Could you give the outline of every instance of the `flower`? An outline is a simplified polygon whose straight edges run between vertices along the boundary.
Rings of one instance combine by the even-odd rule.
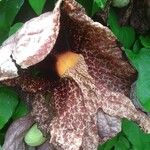
[[[57,3],[53,13],[44,14],[38,18],[33,19],[26,23],[22,29],[15,35],[7,40],[18,39],[18,35],[22,35],[22,42],[23,50],[19,47],[12,52],[13,59],[15,59],[17,64],[24,68],[26,68],[39,62],[50,56],[55,56],[57,62],[59,57],[64,49],[69,50],[78,55],[78,59],[75,64],[65,71],[58,81],[51,81],[40,78],[40,79],[23,74],[23,75],[17,78],[3,81],[5,84],[13,86],[21,86],[22,90],[31,94],[34,98],[32,106],[32,114],[35,120],[43,131],[50,136],[50,142],[58,149],[76,150],[80,149],[93,150],[97,149],[98,144],[116,135],[120,131],[121,125],[121,118],[127,118],[135,121],[146,131],[150,132],[150,118],[141,111],[136,109],[129,97],[131,85],[135,79],[136,73],[123,54],[123,50],[118,45],[115,37],[110,30],[99,23],[94,21],[86,15],[85,10],[74,0],[64,0],[62,4],[60,0]],[[30,48],[28,43],[24,44],[24,33],[20,34],[26,26],[31,27],[37,19],[40,23],[44,23],[46,15],[49,19],[52,17],[55,23],[51,23],[51,30],[44,38],[45,34],[39,34],[48,31],[48,28],[43,29],[43,25],[39,27],[38,32],[28,32],[26,37],[36,35],[35,39],[44,39],[40,44],[36,42],[34,47],[34,51],[29,52],[25,57],[25,49],[31,48],[32,42],[31,42]],[[5,47],[9,45],[9,42],[5,42],[0,51]],[[49,23],[46,27],[50,27]],[[15,44],[18,45],[17,40]]]

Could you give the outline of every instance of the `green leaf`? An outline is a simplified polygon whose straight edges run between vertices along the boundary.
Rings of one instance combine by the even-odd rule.
[[[117,136],[113,138],[104,143],[105,144],[99,145],[98,150],[110,150],[114,147],[117,142],[118,137]]]
[[[5,87],[0,87],[0,128],[1,130],[11,117],[15,110],[16,106],[17,106],[19,97],[18,97],[17,93],[12,90],[12,89]]]
[[[92,16],[97,12],[105,7],[107,0],[87,0],[89,1],[81,0],[77,0],[77,2],[78,2],[84,7],[86,11],[89,16]]]
[[[133,47],[133,51],[134,53],[138,53],[142,47],[141,43],[139,39],[137,39],[134,44]]]
[[[46,0],[29,0],[29,3],[34,11],[35,11],[36,14],[39,15],[41,14],[43,9],[46,2]]]
[[[125,145],[123,146],[127,149],[131,148],[130,147],[130,142],[126,139],[127,138],[122,135],[120,135],[118,139],[119,142],[123,144],[121,145]]]
[[[93,15],[98,11],[101,9],[103,9],[105,7],[107,0],[93,0],[92,11],[92,15]]]
[[[0,145],[2,145],[4,141],[5,134],[3,132],[2,134],[0,130]]]
[[[22,27],[23,23],[19,22],[15,24],[10,28],[9,35],[10,36],[15,33],[18,29]]]
[[[17,119],[26,115],[29,111],[27,106],[21,99],[12,117],[13,120]]]
[[[122,130],[126,136],[133,146],[139,149],[140,150],[142,150],[143,147],[142,146],[143,142],[142,144],[141,138],[141,134],[140,136],[141,132],[139,128],[135,123],[130,121],[126,119],[123,119],[122,126]]]
[[[145,144],[148,143],[150,148],[150,134],[149,134],[142,132],[141,135],[142,138],[141,138],[144,144],[145,142]]]
[[[128,50],[126,49],[125,51],[127,55],[131,62],[134,66],[138,72],[138,76],[136,89],[137,96],[141,104],[147,112],[150,112],[150,49],[144,48],[143,48],[137,53],[132,52],[134,51]]]
[[[129,150],[122,144],[125,144],[121,141],[118,141],[115,145],[115,146],[114,150]]]
[[[133,147],[129,149],[131,150],[140,150],[138,149],[137,148],[133,146]]]
[[[116,135],[116,136],[109,140],[104,143],[105,144],[99,145],[98,150],[149,150],[150,148],[150,134],[147,134],[142,131],[137,124],[132,121],[130,121],[126,119],[122,119],[122,131]]]
[[[147,134],[143,132],[141,132],[141,140],[143,144],[143,149],[145,150],[149,150],[150,148],[150,134]]]
[[[81,4],[85,9],[87,14],[90,16],[92,16],[92,7],[90,6],[93,6],[93,0],[87,0],[89,1],[81,0],[77,0],[77,2]]]
[[[113,9],[110,9],[110,12],[108,18],[108,24],[110,27],[112,31],[118,39],[123,45],[125,48],[129,48],[134,44],[135,38],[135,33],[134,28],[129,26],[125,26],[121,27],[118,22],[118,18],[117,15]]]
[[[140,39],[143,46],[147,48],[150,48],[150,35],[146,35],[144,36],[140,36]]]
[[[0,1],[0,45],[8,36],[8,32],[9,34],[10,27],[14,20],[16,15],[20,9],[24,2],[24,0],[4,0]]]

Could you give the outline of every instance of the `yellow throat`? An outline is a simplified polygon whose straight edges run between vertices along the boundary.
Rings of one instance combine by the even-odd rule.
[[[63,76],[64,73],[69,69],[74,67],[77,63],[79,59],[79,54],[69,51],[65,52],[61,54],[60,53],[57,57],[56,64],[56,69],[59,76]]]

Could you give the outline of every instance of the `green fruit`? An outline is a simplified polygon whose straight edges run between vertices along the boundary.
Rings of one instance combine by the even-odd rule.
[[[112,4],[114,7],[118,7],[119,8],[127,6],[130,2],[130,0],[113,0]]]
[[[43,135],[41,131],[37,128],[37,124],[34,124],[29,130],[26,134],[24,139],[26,144],[30,146],[38,146],[44,143],[46,139]]]

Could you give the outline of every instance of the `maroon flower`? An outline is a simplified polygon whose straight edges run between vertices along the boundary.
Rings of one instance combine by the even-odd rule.
[[[5,42],[1,48],[0,51],[3,56],[4,50],[2,53],[3,48],[9,47],[9,43],[13,42],[13,49],[10,53],[17,64],[24,68],[26,68],[40,62],[47,56],[46,59],[54,57],[56,58],[56,64],[54,67],[56,68],[58,60],[63,63],[75,57],[75,63],[72,65],[61,74],[59,72],[57,67],[56,71],[61,77],[55,81],[44,80],[46,79],[28,76],[25,74],[13,79],[4,81],[2,82],[11,86],[20,86],[22,90],[29,94],[31,94],[34,100],[32,107],[32,114],[35,120],[46,134],[50,136],[50,142],[58,149],[76,150],[80,149],[93,150],[97,149],[98,144],[101,143],[115,135],[120,131],[121,125],[121,118],[125,117],[135,121],[146,131],[150,132],[150,119],[141,111],[136,109],[129,98],[130,90],[131,85],[135,79],[136,73],[126,59],[121,48],[117,44],[117,40],[110,30],[99,23],[95,22],[86,15],[84,9],[74,0],[64,0],[62,4],[59,0],[53,13],[48,13],[31,20],[24,25],[23,28]],[[16,76],[16,72],[6,68],[5,72],[1,72],[1,80],[4,79]],[[33,32],[23,32],[27,27],[31,27],[36,22],[42,25]],[[65,59],[60,59],[61,55],[65,55]],[[30,38],[33,38],[35,35],[35,39],[30,42]],[[45,23],[44,21],[47,16],[49,18]],[[53,21],[49,24],[49,20],[52,20],[53,17]],[[34,50],[32,52],[32,42]],[[20,40],[22,44],[18,44]],[[48,29],[49,26],[52,30]],[[2,70],[3,65],[0,69]]]

